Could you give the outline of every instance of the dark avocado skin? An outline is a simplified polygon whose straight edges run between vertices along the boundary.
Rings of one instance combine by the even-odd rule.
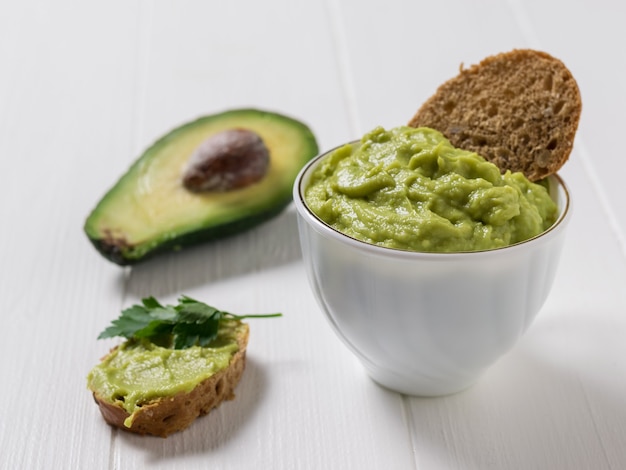
[[[276,205],[263,212],[219,226],[200,230],[182,235],[175,239],[162,243],[154,249],[139,258],[128,257],[128,253],[132,251],[132,247],[130,247],[125,252],[118,246],[108,243],[102,239],[97,239],[89,238],[93,245],[100,254],[110,261],[121,266],[130,266],[154,257],[159,254],[176,251],[196,245],[227,237],[247,231],[265,222],[279,214],[289,205],[290,201],[288,201],[284,204]]]
[[[298,155],[289,155],[300,168],[319,152],[314,135],[306,125],[292,118],[272,112],[254,109],[237,109],[214,115],[202,117],[178,127],[159,139],[137,159],[125,176],[104,196],[85,222],[84,230],[91,243],[103,257],[120,266],[134,265],[162,253],[176,251],[195,245],[216,240],[249,230],[281,213],[291,202],[291,188],[296,175],[291,172],[287,175],[277,188],[264,188],[274,194],[267,194],[267,203],[253,212],[244,209],[240,216],[237,207],[232,207],[233,215],[228,222],[212,223],[203,213],[198,216],[204,225],[190,231],[185,229],[179,233],[168,236],[147,250],[144,246],[139,253],[132,244],[116,241],[93,228],[98,225],[95,221],[102,212],[101,205],[116,191],[120,191],[120,183],[142,160],[146,156],[165,143],[171,145],[186,129],[203,122],[219,120],[223,117],[232,120],[233,116],[241,116],[248,120],[259,119],[265,122],[275,120],[281,127],[288,126],[300,141],[302,152]]]

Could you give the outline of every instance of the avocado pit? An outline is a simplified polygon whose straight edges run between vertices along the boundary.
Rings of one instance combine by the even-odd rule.
[[[254,132],[244,128],[236,128],[217,133],[205,140],[191,155],[183,172],[182,182],[186,189],[193,192],[222,192],[244,188],[257,182],[263,178],[267,172],[269,165],[269,151],[260,136]]]

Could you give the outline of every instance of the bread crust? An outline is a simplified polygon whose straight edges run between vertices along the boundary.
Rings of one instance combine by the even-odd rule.
[[[182,392],[170,397],[164,397],[153,400],[145,404],[136,412],[130,427],[124,426],[124,421],[129,417],[129,413],[118,403],[112,403],[101,397],[94,391],[93,396],[105,421],[112,426],[131,432],[143,435],[147,434],[162,437],[166,437],[173,433],[180,431],[188,427],[197,417],[205,415],[218,406],[225,400],[231,400],[235,398],[234,390],[244,372],[246,360],[246,351],[249,335],[249,328],[247,324],[243,324],[245,328],[242,334],[237,337],[239,349],[233,356],[227,367],[201,382],[191,392]]]
[[[582,103],[579,88],[572,74],[561,61],[544,52],[528,49],[517,49],[512,51],[491,56],[467,69],[461,68],[460,74],[442,84],[437,90],[421,107],[409,122],[412,127],[430,127],[440,131],[457,147],[476,152],[498,166],[502,170],[521,171],[533,182],[557,172],[568,159],[572,149],[582,109]]]

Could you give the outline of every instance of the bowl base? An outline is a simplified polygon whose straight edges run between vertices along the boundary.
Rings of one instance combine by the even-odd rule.
[[[438,397],[456,394],[464,391],[470,388],[478,381],[478,377],[456,381],[426,377],[418,375],[406,376],[401,375],[393,371],[379,369],[364,365],[364,367],[370,378],[379,385],[392,391],[405,395],[419,397]]]

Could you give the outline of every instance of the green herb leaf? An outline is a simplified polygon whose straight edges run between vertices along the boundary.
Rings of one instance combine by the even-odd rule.
[[[142,305],[134,305],[122,311],[120,317],[112,322],[112,324],[99,334],[98,339],[109,338],[119,336],[127,338],[144,338],[157,344],[172,343],[175,349],[181,349],[191,347],[195,345],[206,346],[218,336],[219,322],[226,319],[239,320],[247,318],[265,318],[283,316],[279,313],[254,315],[235,315],[217,309],[187,296],[181,296],[176,306],[167,305],[163,306],[153,297],[142,298]]]
[[[162,305],[152,296],[142,299],[142,302],[144,306],[148,309],[152,309],[160,307],[162,308]]]

